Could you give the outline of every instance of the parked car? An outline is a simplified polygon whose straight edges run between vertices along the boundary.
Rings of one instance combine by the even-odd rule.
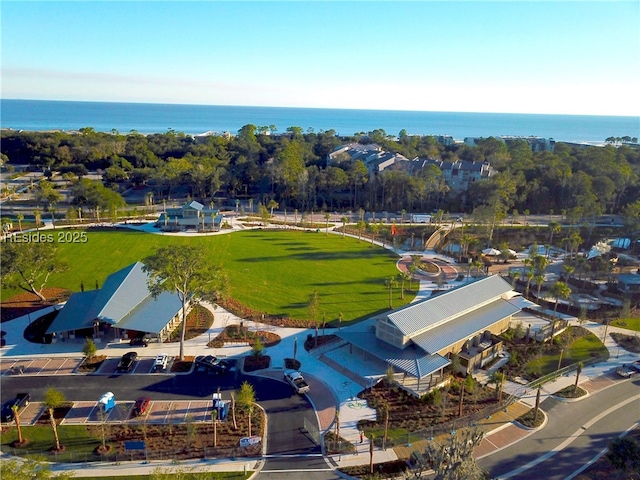
[[[169,355],[165,353],[161,353],[156,356],[154,364],[154,368],[156,371],[160,370],[164,370],[167,368],[169,357]]]
[[[625,364],[617,368],[616,372],[618,375],[625,378],[630,377],[638,373],[639,373],[640,369],[636,368],[636,366],[632,364]]]
[[[219,374],[225,374],[229,372],[231,365],[226,361],[218,358],[212,355],[205,356],[196,357],[195,363],[198,368],[202,368],[212,373]]]
[[[147,347],[149,342],[150,341],[146,338],[142,336],[137,336],[139,337],[135,337],[130,340],[130,345],[133,346],[140,346]]]
[[[13,421],[15,415],[13,409],[14,406],[17,406],[18,411],[29,405],[30,399],[30,393],[18,393],[15,398],[5,403],[2,408],[1,417],[2,422],[9,422]]]
[[[137,353],[133,351],[127,353],[123,355],[117,367],[117,371],[122,372],[130,372],[137,358]]]
[[[150,406],[151,400],[148,396],[144,396],[138,398],[135,402],[133,410],[133,416],[140,416],[146,413]]]
[[[301,394],[309,392],[311,386],[309,386],[300,372],[291,370],[285,372],[284,375],[285,380],[290,384],[296,393]]]

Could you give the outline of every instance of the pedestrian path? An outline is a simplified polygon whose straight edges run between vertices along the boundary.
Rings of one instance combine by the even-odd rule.
[[[278,344],[264,350],[272,358],[271,371],[259,373],[281,378],[285,359],[295,357],[302,363],[301,370],[312,386],[309,398],[315,409],[321,431],[325,432],[335,428],[336,417],[340,423],[340,435],[356,447],[355,454],[332,456],[333,463],[340,466],[369,463],[369,444],[365,438],[361,443],[358,421],[365,419],[375,419],[375,411],[355,396],[363,388],[351,379],[319,360],[317,352],[308,352],[300,347],[309,334],[315,334],[313,329],[284,328],[241,319],[217,305],[205,304],[214,314],[214,323],[204,335],[185,341],[185,354],[189,356],[214,355],[221,357],[236,357],[246,355],[251,349],[245,345],[239,345],[211,348],[207,344],[229,325],[242,323],[251,330],[267,330],[278,334],[282,338]],[[29,358],[36,362],[49,361],[41,369],[56,365],[66,358],[78,358],[83,342],[60,342],[53,344],[33,344],[24,340],[22,333],[33,317],[26,316],[11,321],[11,328],[7,328],[7,346],[0,350],[0,369],[4,372],[20,359]],[[486,436],[476,453],[478,458],[492,453],[528,435],[530,431],[513,422],[520,414],[535,405],[535,391],[527,391],[524,385],[507,381],[504,387],[505,395],[515,395],[520,400],[510,406],[506,412],[500,412],[481,424],[481,428],[486,429]],[[618,366],[639,359],[640,355],[630,353],[618,347],[608,333],[629,331],[609,326],[605,337],[605,326],[588,321],[584,326],[603,340],[611,355],[607,361],[585,367],[580,378],[580,385],[591,394],[615,384],[619,380],[613,373]],[[98,343],[98,355],[117,358],[132,348],[128,342]],[[542,391],[543,400],[559,390],[575,382],[575,373],[571,372],[544,385]],[[153,343],[142,350],[145,356],[152,357],[159,353],[178,354],[179,344]],[[380,463],[404,456],[409,451],[388,448],[374,450],[374,463]],[[431,281],[421,281],[418,298],[428,297],[437,285]],[[249,465],[255,468],[255,462],[229,462],[230,468]],[[486,384],[491,372],[480,372],[477,379]],[[421,254],[429,256],[429,252],[409,252],[401,251],[401,255]],[[570,317],[571,325],[580,324],[576,318]],[[216,468],[223,464],[218,462],[209,466]],[[421,445],[415,442],[412,447],[417,450]],[[453,280],[452,284],[464,284]],[[445,257],[448,264],[453,261]]]

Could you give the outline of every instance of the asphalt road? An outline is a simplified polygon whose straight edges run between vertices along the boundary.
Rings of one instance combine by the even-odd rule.
[[[229,398],[229,391],[238,389],[243,381],[247,381],[253,385],[258,403],[265,409],[268,417],[267,455],[320,455],[320,449],[304,425],[319,428],[314,410],[306,397],[293,394],[291,387],[284,382],[265,377],[244,375],[238,372],[233,372],[225,376],[219,376],[197,371],[188,375],[136,375],[122,374],[107,376],[94,375],[78,376],[21,376],[1,377],[2,402],[9,400],[20,392],[29,392],[33,401],[42,401],[47,388],[52,387],[61,391],[69,401],[96,401],[106,391],[114,392],[117,400],[133,400],[142,395],[148,396],[153,400],[170,400],[211,399],[211,395],[220,388],[224,398]]]
[[[587,463],[606,447],[611,441],[640,420],[640,397],[630,400],[640,394],[640,379],[636,378],[632,381],[624,381],[585,399],[575,402],[563,402],[550,398],[542,402],[541,406],[548,416],[548,422],[546,426],[523,440],[479,461],[481,467],[489,470],[493,478],[511,478],[519,480],[539,480],[543,471],[545,480],[563,480]]]

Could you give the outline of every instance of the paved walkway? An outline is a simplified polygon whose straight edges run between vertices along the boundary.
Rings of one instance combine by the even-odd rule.
[[[322,432],[334,428],[337,407],[339,411],[341,436],[356,445],[357,454],[333,456],[333,462],[340,466],[369,463],[369,446],[366,439],[361,443],[357,423],[361,419],[375,419],[375,412],[356,396],[362,387],[318,359],[317,354],[298,347],[296,357],[301,363],[301,370],[309,379],[312,388],[309,397],[316,410]],[[211,328],[203,335],[185,342],[185,354],[194,356],[211,354],[223,357],[242,356],[251,349],[246,346],[227,346],[220,348],[209,348],[206,344],[227,326],[243,322],[249,329],[274,331],[282,338],[281,342],[264,350],[272,359],[272,370],[260,374],[281,377],[285,358],[293,357],[294,343],[301,347],[308,334],[313,334],[313,329],[280,328],[241,319],[218,306],[205,304],[214,314],[215,319]],[[505,387],[505,394],[518,394],[520,402],[480,424],[486,431],[486,437],[476,451],[476,457],[486,456],[528,435],[532,432],[512,422],[535,402],[535,392],[524,392],[524,386],[508,381]],[[3,366],[19,357],[68,357],[77,358],[81,356],[82,342],[61,342],[45,345],[26,342],[22,336],[24,329],[33,318],[25,316],[4,324],[6,347],[0,350],[0,360]],[[607,361],[583,368],[580,385],[591,393],[614,384],[616,379],[612,374],[617,366],[640,358],[622,349],[608,335],[604,342],[611,354]],[[215,470],[236,470],[244,468],[255,469],[255,461],[239,462],[194,462],[194,466]],[[179,344],[152,343],[146,348],[137,350],[147,356],[154,356],[158,353],[178,354]],[[98,344],[98,354],[115,358],[131,348],[128,343]],[[545,397],[575,382],[575,374],[569,374],[545,385],[542,392]],[[160,466],[175,467],[158,463],[143,465],[134,462],[127,467],[113,466],[126,470],[128,474],[142,473]],[[405,451],[375,449],[374,462],[379,463],[396,459],[399,451],[404,457]],[[395,251],[402,257],[417,254],[442,260],[449,265],[455,265],[453,259],[428,252]],[[430,280],[420,282],[420,289],[415,301],[430,296],[437,285]],[[604,332],[604,326],[588,322],[585,327],[602,339]],[[75,476],[94,475],[107,466],[94,466],[77,472]],[[450,287],[466,283],[466,278],[461,281],[450,281]],[[608,333],[616,331],[629,332],[623,329],[608,327]],[[576,325],[579,321],[572,317],[569,322]],[[69,468],[57,465],[57,469]]]

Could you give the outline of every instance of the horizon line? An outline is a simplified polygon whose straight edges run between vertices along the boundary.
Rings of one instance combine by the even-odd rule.
[[[80,100],[58,99],[36,98],[8,98],[2,97],[0,100],[17,101],[49,102],[72,103],[97,103],[120,104],[163,105],[206,107],[262,108],[269,109],[318,110],[343,110],[371,112],[375,111],[420,113],[447,113],[470,114],[522,115],[541,116],[563,116],[586,117],[607,117],[630,118],[640,118],[640,114],[634,115],[604,114],[549,113],[514,112],[494,111],[452,110],[412,110],[381,108],[360,108],[338,107],[319,107],[297,106],[220,104],[167,102],[158,102],[134,100],[133,101],[111,100]]]

